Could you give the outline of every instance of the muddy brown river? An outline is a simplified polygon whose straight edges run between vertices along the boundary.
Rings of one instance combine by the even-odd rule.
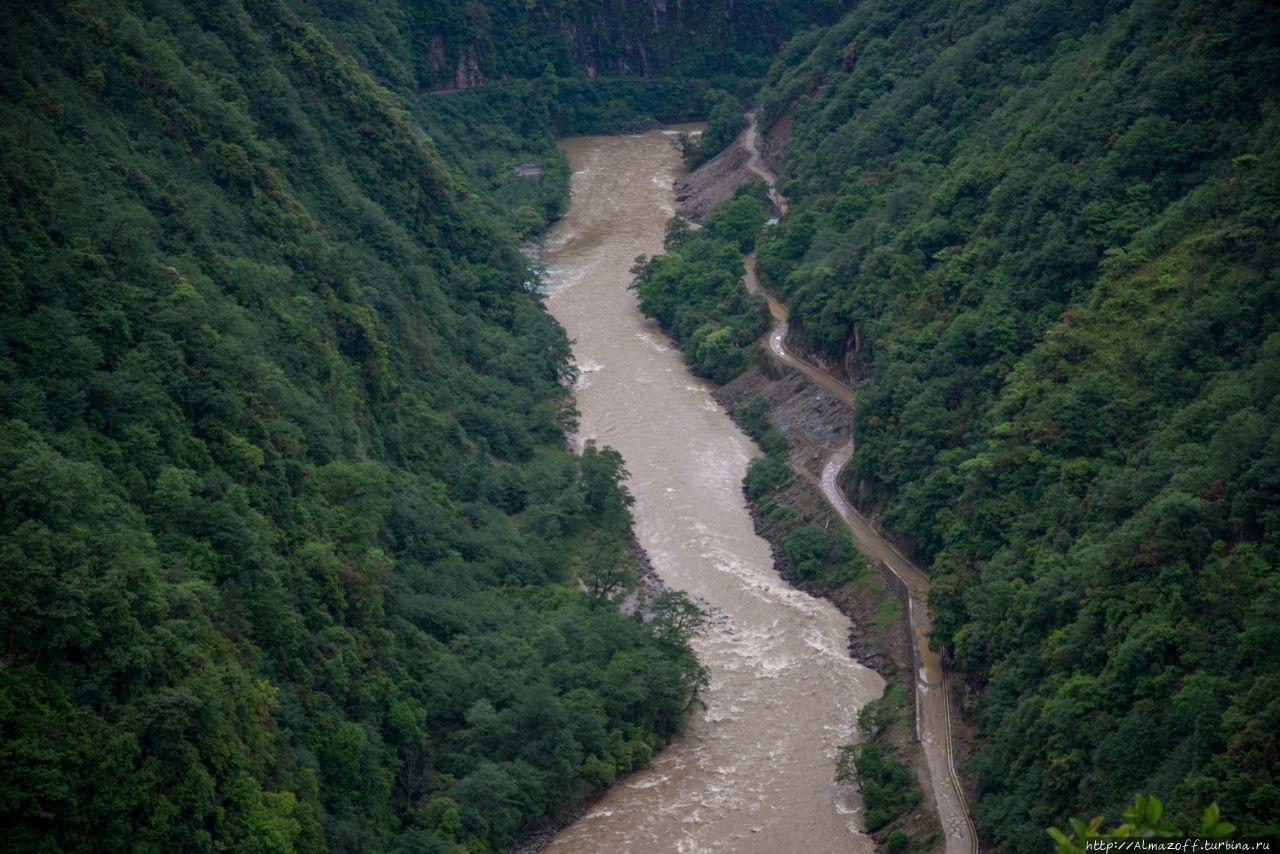
[[[571,206],[566,217],[547,235],[541,262],[548,268],[549,308],[568,331],[581,374],[575,393],[581,414],[579,442],[592,438],[621,452],[630,474],[637,533],[664,582],[693,596],[712,616],[708,632],[694,643],[712,681],[684,734],[657,754],[649,768],[624,779],[545,849],[560,854],[591,852],[871,852],[874,846],[863,833],[858,792],[833,783],[836,747],[852,738],[858,708],[881,693],[882,678],[851,660],[846,653],[848,620],[828,603],[792,589],[775,573],[767,544],[754,534],[740,486],[747,464],[758,452],[715,402],[706,383],[692,376],[669,340],[637,311],[628,272],[638,255],[660,252],[664,225],[675,209],[671,182],[682,171],[670,131],[642,135],[567,139],[563,144],[573,169]]]

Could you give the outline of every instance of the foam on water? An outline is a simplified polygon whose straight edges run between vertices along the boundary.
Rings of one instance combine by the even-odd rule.
[[[652,764],[609,792],[595,810],[557,836],[548,850],[554,854],[602,851],[734,852],[821,851],[870,852],[869,839],[849,832],[858,816],[841,808],[843,793],[833,784],[835,747],[852,732],[858,706],[880,694],[883,682],[844,655],[848,623],[831,605],[785,585],[772,565],[770,548],[754,534],[740,486],[747,466],[759,452],[736,428],[711,397],[709,383],[690,375],[682,356],[652,323],[638,316],[628,270],[637,255],[660,252],[665,218],[675,204],[669,187],[678,159],[664,134],[566,142],[574,173],[573,203],[567,216],[545,242],[544,261],[558,279],[573,282],[548,296],[548,306],[567,328],[580,366],[581,437],[603,437],[625,457],[638,537],[663,581],[686,591],[709,612],[708,627],[693,645],[711,680],[685,733],[655,756]]]

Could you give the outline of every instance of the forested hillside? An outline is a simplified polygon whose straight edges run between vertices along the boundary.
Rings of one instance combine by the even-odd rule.
[[[766,121],[789,135],[783,171],[793,214],[757,241],[760,273],[789,301],[795,342],[858,380],[852,493],[932,564],[935,635],[970,686],[980,831],[1001,848],[1044,850],[1044,827],[1070,815],[1117,814],[1137,790],[1160,797],[1188,827],[1211,800],[1246,833],[1280,832],[1280,403],[1280,11],[1270,2],[1016,0],[1006,4],[685,0],[681,2],[247,2],[3,3],[0,66],[0,848],[7,850],[493,850],[641,763],[678,728],[704,676],[686,645],[687,601],[658,599],[647,622],[620,614],[611,599],[634,568],[620,458],[607,448],[567,452],[569,343],[543,310],[516,242],[560,215],[569,172],[551,136],[731,111],[781,46],[761,98]],[[649,261],[640,296],[668,313],[705,372],[724,379],[743,366],[760,317],[732,286],[762,210],[749,190],[704,234],[671,233],[672,257]],[[537,159],[537,182],[512,167]]]
[[[855,4],[849,0],[652,0],[637,3],[626,0],[552,0],[534,3],[523,0],[488,0],[484,3],[451,1],[438,3],[401,3],[396,11],[376,20],[361,10],[346,21],[337,15],[335,31],[378,72],[434,88],[463,87],[494,78],[534,78],[550,70],[559,75],[701,78],[758,78],[764,75],[779,45],[795,32],[816,24],[830,24]],[[410,63],[398,65],[387,57],[387,43],[406,45]]]
[[[155,2],[5,3],[0,44],[0,624],[0,849],[17,851],[492,850],[515,839],[525,826],[638,766],[677,729],[703,677],[685,642],[689,613],[679,596],[655,600],[647,623],[620,613],[611,600],[633,564],[620,458],[608,449],[567,452],[569,344],[532,292],[532,273],[510,237],[521,226],[449,171],[409,116],[410,91],[389,91],[323,33],[344,27],[270,0],[239,4]],[[555,215],[565,181],[524,190],[540,221]],[[346,11],[375,30],[390,4]]]
[[[1042,828],[1072,815],[1117,814],[1136,791],[1157,795],[1190,827],[1212,800],[1246,833],[1280,830],[1280,402],[1280,12],[1273,3],[1141,0],[1128,4],[1025,0],[995,7],[939,1],[910,7],[871,0],[833,27],[799,36],[785,48],[762,96],[767,124],[789,135],[783,171],[793,214],[759,243],[759,268],[790,304],[795,341],[859,381],[854,420],[857,450],[847,489],[932,564],[935,637],[967,680],[981,737],[968,770],[977,779],[979,830],[991,844],[1029,852],[1047,847]]]

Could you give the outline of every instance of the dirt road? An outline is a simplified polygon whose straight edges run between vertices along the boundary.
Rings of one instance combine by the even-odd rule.
[[[926,575],[879,534],[860,512],[850,505],[839,485],[840,474],[853,456],[852,441],[825,460],[820,485],[824,495],[852,532],[858,549],[869,562],[883,563],[907,590],[909,628],[913,635],[916,670],[916,731],[929,774],[929,786],[946,838],[945,854],[977,854],[979,849],[976,834],[955,769],[951,740],[950,706],[945,673],[938,653],[930,649],[927,636],[931,626],[927,606],[930,584]],[[756,273],[754,252],[746,258],[746,288],[766,298],[773,321],[767,346],[773,358],[803,373],[807,377],[850,403],[853,398],[853,388],[796,356],[786,348],[787,308],[761,289]],[[737,141],[750,156],[746,167],[769,183],[771,202],[785,215],[787,204],[776,191],[776,177],[761,163],[758,135],[753,113],[749,127]]]

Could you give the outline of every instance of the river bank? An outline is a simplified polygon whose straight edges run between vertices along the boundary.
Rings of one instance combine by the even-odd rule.
[[[736,420],[735,412],[758,397],[768,403],[769,421],[786,439],[791,467],[799,475],[773,500],[789,510],[804,523],[828,528],[842,524],[823,497],[817,483],[823,461],[848,441],[849,427],[846,405],[832,394],[814,386],[796,372],[756,367],[714,392],[716,398]],[[771,543],[776,569],[793,586],[815,596],[826,597],[851,619],[849,651],[854,658],[887,678],[903,680],[909,685],[912,667],[911,646],[900,607],[890,592],[873,578],[864,576],[848,588],[834,590],[798,578],[792,573],[781,543],[787,529],[765,511],[758,502],[749,502],[756,532]]]
[[[638,255],[660,251],[666,222],[675,211],[672,182],[682,171],[668,131],[633,136],[580,138],[562,141],[572,168],[572,201],[567,215],[544,239],[541,260],[547,271],[547,306],[569,333],[580,373],[574,391],[580,415],[578,438],[614,447],[625,460],[638,537],[662,579],[709,611],[712,617],[693,645],[711,680],[683,735],[659,752],[645,769],[620,781],[548,845],[549,852],[716,850],[747,854],[811,850],[871,853],[875,842],[861,833],[862,807],[856,788],[833,779],[839,746],[854,739],[858,710],[882,694],[881,676],[848,656],[849,620],[829,603],[797,591],[777,576],[768,542],[756,534],[740,488],[748,464],[759,452],[716,403],[709,384],[691,374],[668,338],[638,313],[629,271]],[[599,688],[613,702],[628,701],[627,660],[620,659],[616,680]]]
[[[842,499],[836,480],[853,447],[849,434],[849,385],[800,361],[785,348],[786,309],[769,299],[776,326],[766,345],[770,353],[767,370],[749,372],[716,394],[729,409],[759,395],[769,403],[770,422],[786,437],[790,466],[798,475],[782,494],[768,496],[769,512],[753,507],[758,532],[770,540],[781,572],[789,576],[779,542],[794,526],[797,513],[804,523],[849,525],[870,567],[876,570],[840,591],[806,589],[830,599],[856,623],[850,652],[902,684],[913,705],[914,731],[892,733],[913,767],[937,817],[910,816],[934,840],[936,830],[945,825],[947,851],[976,851],[975,835],[964,804],[967,799],[953,767],[967,752],[967,744],[957,742],[970,728],[958,719],[953,725],[948,693],[951,689],[936,652],[928,648],[927,577]],[[776,181],[768,164],[780,158],[781,140],[761,140],[753,123],[721,157],[708,176],[691,175],[680,184],[681,213],[695,220],[732,192],[730,179]],[[758,291],[752,258],[748,258],[748,290]],[[785,215],[786,202],[771,188],[770,201]],[[783,531],[772,521],[777,518],[788,519]],[[816,401],[822,413],[809,412]]]
[[[844,525],[820,491],[819,480],[822,467],[832,454],[849,443],[848,404],[795,371],[770,364],[754,368],[714,392],[717,401],[746,429],[735,413],[757,398],[767,402],[769,423],[786,439],[789,464],[796,475],[782,491],[768,497],[768,506],[748,501],[756,532],[769,543],[778,574],[795,588],[829,601],[850,619],[847,652],[855,660],[903,686],[907,704],[905,719],[881,739],[905,757],[927,792],[928,770],[910,721],[916,718],[912,642],[902,607],[874,567],[869,566],[851,582],[836,588],[800,579],[792,572],[782,544],[787,533],[799,525],[814,524],[827,529]],[[942,827],[928,797],[920,806],[872,834],[881,845],[893,831],[901,831],[916,844],[914,850],[928,850],[942,841]]]
[[[678,205],[677,214],[692,222],[701,223],[713,207],[734,195],[735,191],[745,183],[764,180],[769,183],[773,171],[780,165],[782,148],[785,143],[789,121],[781,122],[772,129],[760,146],[755,125],[755,112],[748,115],[749,126],[725,149],[692,172],[677,179],[673,186]],[[770,203],[775,215],[785,215],[785,202],[773,189],[770,194]]]

